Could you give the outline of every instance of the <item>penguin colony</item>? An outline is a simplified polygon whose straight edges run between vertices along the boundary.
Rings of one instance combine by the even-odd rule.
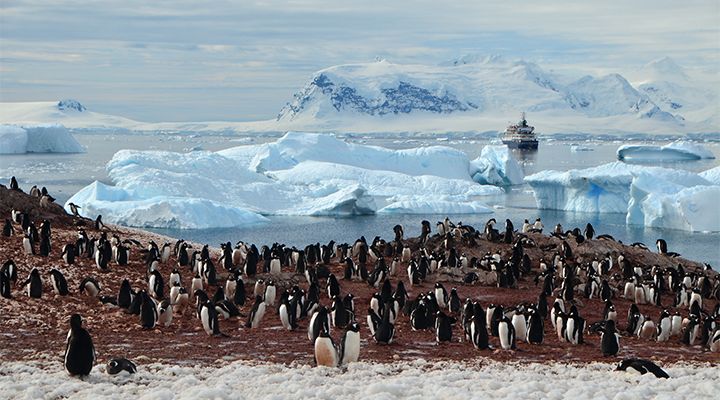
[[[371,242],[362,237],[352,243],[313,244],[300,249],[277,244],[259,247],[242,242],[221,244],[219,253],[181,240],[161,245],[124,236],[102,224],[100,216],[91,221],[76,215],[77,237],[66,243],[56,243],[49,219],[34,221],[26,211],[14,208],[7,217],[1,241],[16,248],[23,264],[31,267],[24,281],[15,261],[7,257],[0,269],[0,301],[56,301],[79,296],[95,300],[99,311],[113,310],[112,318],[134,322],[141,331],[158,331],[180,325],[191,332],[205,332],[209,344],[271,327],[280,327],[295,337],[307,336],[308,349],[318,365],[335,367],[359,360],[364,349],[383,353],[383,346],[394,346],[406,331],[423,332],[439,346],[466,346],[480,350],[510,351],[547,344],[549,334],[565,346],[590,346],[600,356],[622,355],[621,339],[680,343],[703,350],[720,352],[720,278],[708,265],[703,269],[687,269],[661,238],[656,244],[659,256],[672,260],[673,268],[633,263],[621,253],[587,259],[573,253],[592,242],[616,243],[609,235],[596,236],[592,225],[564,232],[559,224],[549,234],[552,244],[537,245],[541,236],[548,236],[539,218],[532,224],[526,220],[519,232],[508,219],[501,231],[493,218],[481,229],[444,219],[432,230],[429,221],[422,221],[419,238],[405,238],[403,226],[395,226],[392,242],[376,236]],[[69,320],[64,366],[71,375],[87,375],[97,357],[84,318],[74,313]],[[492,293],[518,291],[537,293],[513,304],[499,304],[462,295],[466,291],[477,291]],[[136,367],[130,360],[103,355],[108,361],[107,371],[134,371]],[[364,286],[374,293],[357,305],[355,296],[346,289]],[[482,246],[499,250],[471,258],[463,252]],[[586,321],[586,314],[600,303],[603,317]],[[108,282],[106,278],[113,269],[128,276],[118,282]],[[651,251],[636,242],[631,246]],[[622,309],[614,303],[630,304]]]

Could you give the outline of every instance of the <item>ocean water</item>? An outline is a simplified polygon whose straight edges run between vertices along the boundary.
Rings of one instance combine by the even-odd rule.
[[[198,136],[75,134],[78,141],[87,148],[87,152],[80,154],[29,154],[0,156],[0,180],[6,182],[10,176],[16,176],[23,187],[46,186],[61,204],[80,189],[95,180],[110,184],[104,166],[116,151],[123,149],[162,150],[183,152],[199,149],[213,151],[246,144],[255,144],[274,140],[280,135],[216,136]],[[482,227],[489,218],[495,218],[500,224],[509,217],[518,228],[524,219],[533,220],[540,216],[548,230],[559,223],[566,229],[585,226],[590,221],[598,233],[609,234],[625,243],[642,242],[653,248],[657,238],[665,238],[670,249],[692,259],[720,266],[720,233],[695,233],[625,225],[625,214],[591,214],[536,209],[531,189],[526,184],[508,188],[504,195],[479,198],[496,210],[493,214],[469,215],[449,215],[452,221]],[[267,224],[235,228],[196,230],[150,229],[162,234],[217,246],[221,243],[242,241],[260,244],[284,243],[291,246],[299,246],[319,242],[352,242],[362,235],[370,239],[378,235],[387,238],[393,235],[392,227],[397,224],[403,225],[407,237],[419,235],[421,220],[429,220],[433,226],[447,215],[371,215],[339,218],[327,217],[271,216]],[[547,169],[562,170],[591,167],[616,160],[615,152],[620,145],[633,143],[625,140],[610,141],[604,140],[575,142],[566,140],[544,140],[537,152],[513,151],[526,175]],[[478,156],[484,146],[494,141],[486,138],[430,138],[426,139],[353,137],[346,140],[397,149],[434,145],[450,146],[466,152],[471,159]],[[720,143],[704,143],[718,158],[711,160],[660,164],[666,167],[690,170],[698,172],[720,165]],[[573,151],[573,145],[580,145],[587,151]]]

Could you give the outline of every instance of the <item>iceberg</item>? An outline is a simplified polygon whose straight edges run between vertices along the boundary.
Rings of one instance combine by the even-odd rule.
[[[716,167],[699,173],[700,176],[715,185],[720,185],[720,166]]]
[[[216,152],[196,151],[185,153],[154,151],[120,150],[107,164],[108,175],[114,186],[95,183],[83,189],[67,201],[80,205],[83,215],[93,218],[102,213],[107,221],[128,225],[185,228],[228,227],[263,221],[267,215],[345,216],[377,213],[377,200],[392,197],[382,212],[409,213],[486,213],[491,209],[477,201],[477,197],[504,193],[500,187],[479,184],[472,179],[470,162],[464,152],[442,146],[397,150],[347,143],[331,135],[289,132],[275,142],[235,147]],[[517,181],[519,168],[506,172],[518,165],[507,153],[487,152],[488,164],[494,166],[495,174],[508,182]]]
[[[53,124],[26,126],[21,127],[12,125],[0,125],[0,154],[46,153],[81,153],[85,151],[83,148],[66,128],[61,125]]]
[[[647,163],[656,162],[666,162],[689,161],[704,159],[711,159],[715,158],[712,152],[703,146],[699,144],[686,141],[677,141],[664,146],[650,145],[624,145],[619,147],[617,151],[617,156],[618,160],[629,162]]]
[[[619,213],[626,214],[626,223],[633,225],[640,225],[692,231],[720,231],[720,223],[716,208],[709,201],[720,188],[696,173],[682,170],[625,164],[620,161],[582,170],[558,171],[543,171],[526,177],[525,181],[532,187],[538,208],[593,213]]]
[[[508,147],[504,145],[488,145],[483,148],[480,156],[471,162],[471,175],[473,180],[481,184],[502,186],[515,185],[523,184],[524,175],[518,162],[512,156]]]

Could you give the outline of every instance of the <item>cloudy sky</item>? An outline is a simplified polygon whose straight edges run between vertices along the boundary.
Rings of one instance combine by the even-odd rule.
[[[720,1],[701,1],[507,1],[425,1],[209,1],[187,0],[29,1],[0,0],[0,101],[42,101],[75,98],[92,110],[147,121],[255,120],[272,118],[316,70],[337,64],[367,62],[379,57],[398,63],[437,63],[470,53],[497,54],[534,61],[547,68],[572,68],[597,73],[629,71],[659,57],[670,56],[683,66],[720,69]]]

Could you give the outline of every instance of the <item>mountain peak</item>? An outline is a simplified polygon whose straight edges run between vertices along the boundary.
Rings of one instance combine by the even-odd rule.
[[[666,56],[652,61],[643,66],[641,69],[643,76],[646,80],[662,80],[666,81],[681,80],[687,79],[687,76],[683,68],[679,65],[671,58]]]
[[[71,99],[63,99],[58,102],[57,108],[62,111],[69,111],[73,110],[74,111],[81,112],[86,111],[86,107],[83,106],[79,101]]]

